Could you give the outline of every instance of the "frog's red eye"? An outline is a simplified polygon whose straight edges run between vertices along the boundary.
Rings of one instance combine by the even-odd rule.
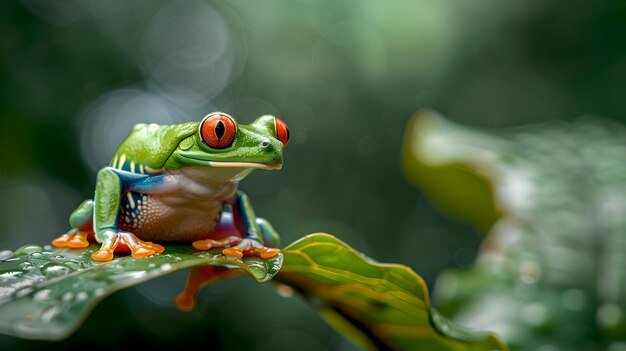
[[[288,128],[286,124],[280,119],[276,117],[275,116],[276,137],[278,140],[282,142],[284,148],[285,147],[286,147],[289,141],[290,133]]]
[[[201,123],[200,132],[201,137],[205,144],[214,149],[223,149],[228,147],[233,143],[237,129],[236,123],[229,115],[222,113],[213,113],[206,116]]]

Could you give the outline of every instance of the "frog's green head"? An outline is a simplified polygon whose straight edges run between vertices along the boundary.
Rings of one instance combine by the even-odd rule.
[[[268,115],[257,118],[254,122],[248,125],[239,124],[230,115],[220,112],[214,112],[204,117],[197,127],[197,132],[183,139],[179,144],[173,155],[175,161],[180,167],[193,166],[223,167],[269,169],[281,169],[283,162],[283,151],[289,141],[289,131],[285,123],[277,117]]]

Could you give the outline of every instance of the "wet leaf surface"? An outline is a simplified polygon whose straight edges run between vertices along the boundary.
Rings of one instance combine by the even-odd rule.
[[[52,249],[35,246],[28,246],[18,249],[11,256],[3,250],[4,258],[0,263],[0,332],[24,338],[58,340],[67,337],[79,327],[99,301],[114,292],[172,272],[196,266],[217,265],[238,268],[249,274],[258,282],[265,282],[271,279],[280,269],[282,262],[282,254],[268,261],[255,258],[236,259],[222,255],[219,249],[203,252],[198,252],[189,246],[167,246],[165,254],[137,259],[125,255],[106,263],[94,262],[90,256],[98,247],[93,245],[83,250]]]

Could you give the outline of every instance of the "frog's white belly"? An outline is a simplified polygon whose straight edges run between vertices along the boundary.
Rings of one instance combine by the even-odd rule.
[[[159,175],[159,185],[140,193],[131,191],[123,195],[119,220],[120,229],[135,233],[140,239],[152,241],[190,241],[210,238],[220,218],[224,202],[233,197],[237,189],[238,183],[234,181],[217,181],[207,176],[206,172],[201,172],[192,168]]]

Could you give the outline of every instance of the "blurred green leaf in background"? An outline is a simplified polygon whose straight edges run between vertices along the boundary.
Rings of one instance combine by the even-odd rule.
[[[480,239],[475,228],[485,229],[496,211],[470,226],[442,214],[402,176],[399,158],[404,129],[414,110],[432,107],[455,122],[478,127],[511,127],[552,119],[571,120],[587,113],[625,122],[626,74],[626,5],[619,1],[554,3],[536,0],[522,2],[394,1],[377,2],[320,0],[244,2],[238,1],[96,1],[26,0],[0,3],[0,185],[0,242],[3,249],[44,242],[67,230],[67,216],[82,199],[92,196],[96,170],[106,164],[115,147],[137,122],[171,123],[199,119],[210,111],[224,110],[246,124],[261,114],[273,113],[285,120],[293,134],[281,172],[257,172],[241,184],[260,216],[270,219],[286,243],[295,241],[302,233],[319,232],[341,233],[341,239],[378,261],[403,263],[419,272],[430,285],[444,267],[466,268],[475,259]],[[175,274],[114,295],[100,306],[78,335],[58,346],[68,349],[87,347],[111,348],[141,338],[147,347],[206,346],[227,350],[353,350],[353,346],[333,331],[299,299],[285,299],[244,279],[229,280],[208,287],[199,296],[197,309],[189,315],[176,311],[171,302],[184,282],[184,274]],[[29,349],[50,346],[0,336],[0,349]],[[282,320],[266,320],[267,313],[281,314]],[[105,325],[107,338],[99,338]]]
[[[435,204],[470,223],[480,223],[487,219],[493,224],[481,246],[480,254],[471,268],[450,270],[439,276],[434,294],[435,305],[443,312],[465,326],[498,333],[513,350],[620,350],[626,347],[626,320],[622,314],[626,305],[626,278],[624,266],[626,254],[626,128],[620,124],[596,118],[582,118],[570,123],[547,123],[530,127],[489,131],[465,128],[446,120],[432,111],[417,113],[408,126],[403,153],[407,175],[429,193]],[[501,215],[493,217],[495,207]]]

